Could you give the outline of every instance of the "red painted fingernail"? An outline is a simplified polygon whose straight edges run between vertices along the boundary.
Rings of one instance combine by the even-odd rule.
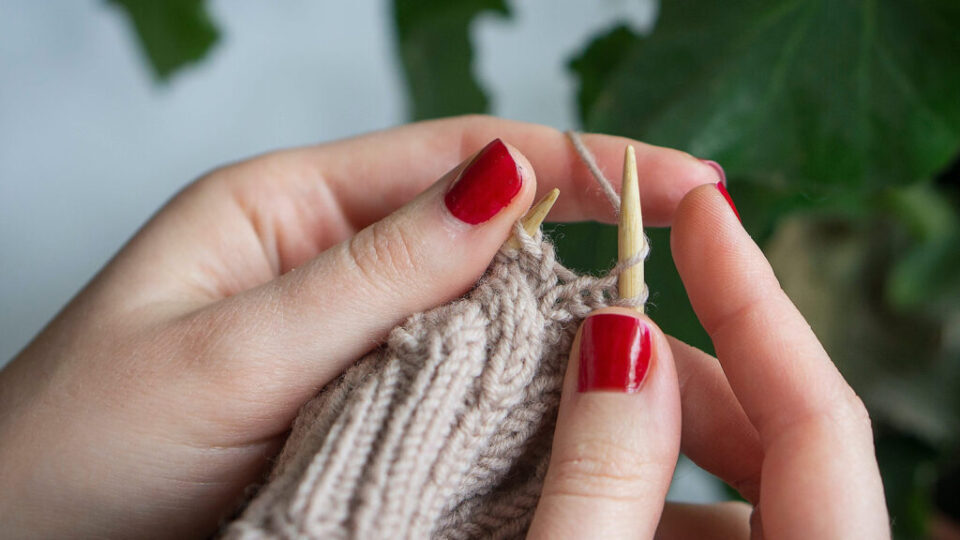
[[[701,159],[700,161],[714,169],[723,185],[726,186],[727,182],[725,172],[722,166],[718,162],[711,160]]]
[[[454,182],[445,196],[445,203],[450,212],[459,219],[469,224],[478,224],[487,221],[508,205],[519,192],[522,185],[521,171],[506,146],[500,139],[496,139],[483,148]]]
[[[732,198],[726,188],[722,183],[718,182],[715,186],[725,198],[727,202],[734,212],[737,218],[742,222],[742,220],[740,217]]]
[[[611,313],[603,313],[587,317],[581,330],[578,390],[582,392],[604,390],[632,393],[638,392],[648,370],[651,357],[651,338],[649,328],[640,319],[627,315]]]

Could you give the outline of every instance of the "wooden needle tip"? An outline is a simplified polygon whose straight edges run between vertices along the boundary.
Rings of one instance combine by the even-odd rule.
[[[559,195],[559,189],[554,188],[533,205],[521,220],[522,225],[524,229],[529,235],[533,236],[539,228],[552,208]],[[515,234],[511,236],[507,242],[508,247],[516,249],[520,248],[520,243]]]
[[[626,146],[621,193],[620,217],[618,231],[618,260],[622,262],[632,259],[643,251],[645,239],[643,232],[643,226],[639,194],[638,175],[636,167],[635,152],[633,146]],[[644,270],[642,263],[625,269],[619,276],[618,286],[620,298],[633,298],[641,295],[644,287]]]

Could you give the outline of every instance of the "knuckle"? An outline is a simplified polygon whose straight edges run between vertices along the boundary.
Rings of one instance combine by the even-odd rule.
[[[824,427],[829,427],[846,432],[852,432],[859,435],[864,435],[872,438],[872,425],[868,410],[861,398],[857,395],[853,389],[844,382],[838,380],[837,387],[834,391],[833,398],[825,401],[812,415],[812,420]]]
[[[841,394],[825,401],[806,413],[794,419],[784,426],[783,433],[801,434],[820,433],[845,441],[860,440],[873,440],[872,424],[868,410],[862,401],[850,387],[840,389]]]
[[[845,416],[852,425],[868,433],[872,433],[872,422],[870,418],[868,409],[860,397],[851,389],[847,386],[847,391],[844,399],[845,405]]]
[[[271,158],[266,155],[252,158],[242,161],[227,164],[214,168],[193,182],[192,186],[199,190],[231,190],[247,176],[246,171],[262,172],[263,164]]]
[[[354,265],[373,286],[384,284],[396,284],[410,281],[410,277],[420,274],[422,264],[418,255],[418,243],[402,228],[386,222],[377,222],[363,230],[348,241],[347,252]]]
[[[296,158],[296,154],[289,150],[280,150],[256,156],[212,169],[188,185],[184,192],[209,193],[221,196],[225,194],[236,194],[245,190],[257,191],[258,189],[273,183],[269,180],[284,176],[280,171],[286,171],[286,175],[303,168],[303,164]]]
[[[595,439],[579,442],[564,450],[555,456],[550,466],[550,476],[552,481],[547,483],[544,490],[544,496],[570,496],[601,499],[624,500],[640,498],[660,474],[660,465],[652,461],[640,451],[610,441]]]
[[[483,114],[479,113],[470,113],[456,117],[456,121],[462,122],[466,124],[471,125],[486,123],[492,121],[494,117],[490,115]]]
[[[227,189],[226,175],[219,170],[214,170],[192,181],[179,190],[170,201],[170,205],[182,204],[194,200],[202,198],[207,198],[221,194]]]
[[[249,170],[250,165],[245,162],[222,166],[206,173],[188,184],[175,195],[171,202],[175,204],[187,204],[198,201],[230,201],[235,200],[236,196],[247,184],[243,181],[247,176],[244,171]]]

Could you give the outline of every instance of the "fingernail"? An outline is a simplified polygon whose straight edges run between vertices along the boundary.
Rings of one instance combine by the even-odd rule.
[[[445,203],[450,212],[460,220],[469,224],[478,224],[487,221],[508,205],[519,192],[522,185],[521,171],[504,143],[499,139],[495,139],[479,152],[472,162],[466,166],[450,188],[445,197]]]
[[[742,222],[742,220],[740,217],[732,198],[726,188],[722,183],[718,182],[715,186],[720,192],[726,200],[729,205],[734,212],[737,218]]]
[[[631,393],[638,392],[648,370],[651,356],[651,339],[649,329],[643,321],[636,317],[612,313],[601,313],[587,318],[583,323],[580,340],[580,356],[578,390],[582,392],[604,390]]]
[[[714,169],[723,185],[726,186],[727,182],[725,172],[722,166],[718,162],[711,160],[701,159],[700,161]]]

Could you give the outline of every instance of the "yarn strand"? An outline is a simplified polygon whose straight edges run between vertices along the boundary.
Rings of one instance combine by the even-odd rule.
[[[620,196],[613,187],[612,183],[608,180],[599,167],[593,154],[585,145],[577,132],[570,130],[564,132],[571,142],[575,150],[592,175],[611,205],[617,215],[619,215],[620,207]]]
[[[625,269],[642,262],[649,255],[649,245],[602,276],[579,275],[558,262],[553,246],[538,229],[530,234],[519,221],[515,226],[516,248],[505,244],[475,288],[456,301],[413,316],[391,331],[385,343],[355,364],[302,408],[268,481],[237,520],[223,531],[224,538],[250,540],[306,538],[518,538],[525,535],[536,507],[547,466],[569,351],[579,323],[593,310],[613,305],[642,306],[648,298],[647,285],[636,298],[617,298],[617,276]],[[578,135],[571,132],[567,135],[615,209],[621,200]]]

